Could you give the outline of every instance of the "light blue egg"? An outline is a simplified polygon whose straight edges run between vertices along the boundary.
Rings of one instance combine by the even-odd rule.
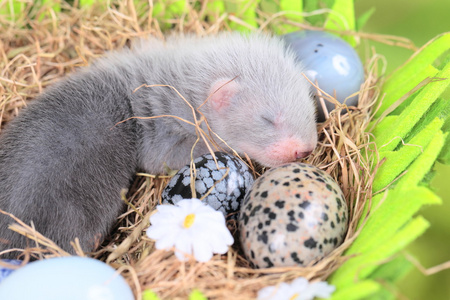
[[[364,80],[364,69],[361,61],[355,50],[345,41],[339,37],[330,33],[318,31],[305,31],[307,30],[285,34],[283,37],[286,42],[294,51],[305,68],[305,75],[313,82],[318,82],[320,88],[332,96],[336,95],[336,99],[341,103],[345,103],[349,106],[356,106],[358,102],[358,97],[356,96],[346,99],[351,95],[360,90],[360,87]],[[321,107],[319,103],[318,108],[319,116],[319,121],[324,121],[324,115]],[[334,105],[328,101],[325,101],[328,111],[334,110]]]
[[[13,272],[15,271],[15,268],[14,268],[7,266],[0,266],[0,283]],[[7,259],[1,259],[1,261],[5,264],[12,266],[17,266],[22,264],[23,263],[21,260]]]
[[[0,299],[17,300],[101,300],[134,300],[133,294],[130,288],[121,275],[117,273],[115,269],[100,261],[89,258],[72,256],[74,257],[66,257],[54,258],[33,262],[15,271],[0,284]]]

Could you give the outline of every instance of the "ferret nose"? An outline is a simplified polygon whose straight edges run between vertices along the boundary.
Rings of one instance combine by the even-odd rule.
[[[307,157],[308,156],[312,153],[312,150],[303,152],[299,151],[295,151],[295,158],[296,160]]]

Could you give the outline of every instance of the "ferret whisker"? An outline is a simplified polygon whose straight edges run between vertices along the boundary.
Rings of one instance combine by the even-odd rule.
[[[109,129],[111,130],[115,127],[130,120],[134,119],[147,120],[161,118],[165,117],[169,117],[177,119],[190,125],[195,126],[196,126],[195,124],[180,117],[173,115],[157,115],[159,116],[141,117],[136,117],[138,116],[130,117],[128,118],[119,122],[118,122],[112,127]]]

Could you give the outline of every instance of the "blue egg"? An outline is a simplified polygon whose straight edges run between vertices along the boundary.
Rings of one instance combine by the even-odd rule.
[[[0,266],[0,283],[13,272],[16,270],[13,266],[18,266],[22,264],[24,262],[20,260],[8,259],[1,259],[1,262],[10,266]]]
[[[74,257],[66,257],[54,258],[33,262],[15,271],[0,284],[0,299],[19,300],[62,300],[134,300],[133,294],[130,288],[121,275],[117,273],[115,269],[100,261],[89,258],[72,256]]]
[[[360,87],[364,80],[364,69],[361,61],[355,50],[345,41],[339,37],[327,32],[317,31],[300,31],[284,35],[283,37],[287,44],[292,48],[303,65],[305,69],[304,73],[313,83],[317,82],[320,88],[332,96],[336,96],[336,99],[341,103],[345,103],[349,106],[356,106],[358,102],[358,96],[347,98],[351,95],[359,91]],[[324,121],[324,115],[320,103],[318,103],[318,117],[319,121]],[[328,112],[332,110],[336,107],[330,102],[325,100]]]

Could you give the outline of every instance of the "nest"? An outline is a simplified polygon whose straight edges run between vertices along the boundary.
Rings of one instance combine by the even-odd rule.
[[[381,75],[382,61],[378,55],[371,53],[366,63],[366,79],[360,91],[358,107],[340,106],[330,113],[326,122],[318,124],[319,144],[315,151],[305,162],[312,164],[327,172],[339,183],[346,198],[349,209],[349,227],[344,243],[326,257],[305,267],[289,267],[262,269],[252,269],[239,248],[233,248],[225,255],[217,255],[207,263],[181,262],[170,252],[156,250],[152,241],[146,237],[144,230],[148,227],[150,215],[160,200],[162,191],[170,177],[139,174],[124,200],[127,204],[127,211],[120,216],[115,229],[109,238],[95,253],[85,254],[75,241],[73,245],[79,255],[88,255],[106,262],[118,270],[129,283],[137,299],[141,299],[143,291],[150,289],[163,299],[184,299],[196,288],[210,299],[232,298],[237,299],[255,298],[258,289],[302,276],[310,280],[325,280],[348,258],[343,253],[357,236],[369,211],[364,209],[372,196],[371,185],[376,171],[377,153],[371,134],[367,130],[378,96],[377,84]],[[4,18],[1,22],[2,31],[0,41],[0,119],[2,128],[19,113],[22,108],[49,85],[68,74],[74,72],[77,67],[87,65],[106,51],[126,46],[131,40],[149,35],[163,37],[162,26],[157,20],[151,17],[151,9],[138,16],[132,1],[112,5],[108,8],[99,9],[95,7],[79,8],[62,3],[62,11],[56,16],[47,6],[35,7],[29,4],[29,14],[21,17],[13,23]],[[200,35],[210,35],[229,28],[220,16],[213,22],[201,18],[201,9],[191,9],[181,19],[167,20],[172,32],[188,32]],[[38,247],[24,250],[24,258],[45,258],[68,255],[53,243],[35,231],[28,225],[18,221],[12,228],[27,235],[44,246],[45,250]],[[231,220],[226,223],[237,241],[237,225]],[[278,18],[269,17],[261,22],[260,30]],[[323,101],[335,101],[331,96],[322,94]],[[301,28],[318,29],[302,24],[293,24]],[[404,43],[402,39],[393,43]]]

